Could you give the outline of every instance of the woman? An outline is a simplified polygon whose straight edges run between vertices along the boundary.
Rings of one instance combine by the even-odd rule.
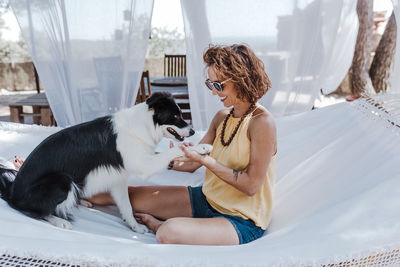
[[[187,149],[184,145],[180,145],[186,156],[176,158],[168,168],[178,171],[192,172],[202,166],[207,168],[203,185],[199,187],[171,186],[151,186],[129,187],[130,200],[137,220],[145,224],[154,232],[159,243],[211,245],[234,245],[247,243],[262,236],[270,221],[274,180],[274,162],[277,149],[275,122],[271,114],[256,102],[270,89],[270,82],[261,60],[245,45],[234,45],[230,46],[210,46],[204,54],[204,60],[207,66],[208,77],[206,84],[213,94],[219,97],[224,106],[232,109],[224,109],[218,112],[213,119],[207,132],[200,142],[214,145],[210,155],[200,155]],[[93,204],[110,205],[114,202],[108,193],[103,193],[89,199]]]

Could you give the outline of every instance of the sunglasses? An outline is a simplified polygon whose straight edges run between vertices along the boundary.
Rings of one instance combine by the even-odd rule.
[[[222,82],[216,82],[218,81],[213,82],[209,79],[206,80],[205,83],[209,90],[210,89],[212,91],[214,89],[218,91],[218,92],[222,92],[223,88],[223,84],[231,80],[230,78]]]

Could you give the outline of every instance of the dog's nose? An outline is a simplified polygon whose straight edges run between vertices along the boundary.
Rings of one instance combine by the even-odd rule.
[[[191,136],[195,134],[195,131],[192,129],[190,129],[189,134],[189,136]]]

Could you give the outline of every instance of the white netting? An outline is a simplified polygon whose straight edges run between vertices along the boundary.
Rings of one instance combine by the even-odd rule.
[[[386,129],[390,127],[394,132],[400,133],[400,99],[398,94],[380,94],[373,97],[364,98],[359,101],[354,102],[355,105],[359,110],[370,118],[385,125]]]
[[[80,265],[64,263],[57,262],[49,260],[34,258],[26,258],[14,256],[3,254],[0,258],[0,266],[14,267],[33,266],[41,267],[60,266],[76,267],[81,266],[88,266],[86,265]]]
[[[0,201],[0,266],[205,266],[209,265],[230,266],[360,266],[400,266],[400,216],[399,212],[400,194],[400,175],[398,171],[400,160],[399,124],[400,118],[400,95],[387,94],[357,100],[351,103],[342,103],[293,116],[277,119],[278,142],[276,194],[271,226],[263,237],[246,245],[225,247],[161,245],[157,244],[154,235],[143,235],[134,233],[122,224],[119,216],[93,209],[81,208],[76,211],[72,230],[68,231],[56,228],[47,223],[29,218],[10,208],[4,201]],[[15,154],[24,157],[42,140],[60,128],[0,123],[0,156],[11,160]],[[189,175],[167,171],[153,177],[147,183],[154,184],[198,185],[202,181],[204,169]],[[199,134],[193,142],[198,141],[203,133]]]
[[[380,253],[372,253],[368,256],[359,258],[350,259],[346,259],[346,260],[328,264],[323,264],[320,266],[327,267],[334,267],[365,266],[398,266],[400,263],[400,249],[394,249],[389,251]]]
[[[330,263],[319,263],[315,262],[311,263],[306,263],[278,264],[282,266],[311,266],[334,267],[346,267],[377,266],[400,266],[400,248],[398,248],[378,253],[371,253],[367,256],[356,258],[352,258],[332,260]],[[62,260],[56,261],[37,258],[27,258],[3,254],[0,258],[0,266],[15,267],[35,266],[46,267],[60,266],[65,267],[107,266],[124,266],[128,267],[141,266],[154,266],[151,264],[137,264],[133,263],[129,264],[103,264],[94,261],[91,263],[81,263],[77,264]],[[181,264],[187,266],[195,266],[195,264]],[[235,264],[224,264],[224,266],[235,266]]]

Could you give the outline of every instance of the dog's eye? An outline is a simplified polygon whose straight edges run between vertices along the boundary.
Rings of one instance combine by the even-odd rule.
[[[175,117],[174,115],[175,119],[180,119],[180,115],[175,115]]]

